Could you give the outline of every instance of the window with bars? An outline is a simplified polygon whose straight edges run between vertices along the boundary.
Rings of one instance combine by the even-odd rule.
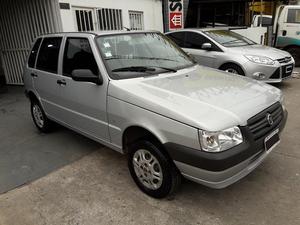
[[[143,12],[135,11],[129,11],[130,27],[131,30],[143,30],[144,28],[144,17]]]
[[[122,14],[122,10],[121,9],[117,9],[101,8],[102,9],[98,9],[97,12],[98,20],[99,30],[122,30],[123,28]]]
[[[75,9],[75,13],[77,25],[78,31],[93,31],[94,29],[93,14],[93,10],[91,9]]]

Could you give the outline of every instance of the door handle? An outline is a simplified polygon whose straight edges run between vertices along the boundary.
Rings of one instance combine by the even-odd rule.
[[[65,86],[66,85],[66,81],[64,80],[57,80],[57,84],[62,85],[60,86]]]
[[[31,76],[34,77],[38,77],[38,75],[34,73],[31,73]]]
[[[286,36],[287,35],[287,31],[285,30],[282,31],[282,36]]]

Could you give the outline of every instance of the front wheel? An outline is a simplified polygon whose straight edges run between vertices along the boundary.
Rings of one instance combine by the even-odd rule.
[[[222,66],[221,65],[220,69],[226,72],[235,74],[244,76],[245,75],[243,71],[240,66],[239,66],[235,64],[226,64]]]
[[[128,165],[131,175],[133,179],[137,185],[143,192],[152,197],[157,198],[163,198],[174,193],[179,186],[181,182],[181,176],[178,170],[170,159],[160,150],[160,146],[149,141],[143,140],[131,146],[129,149]]]

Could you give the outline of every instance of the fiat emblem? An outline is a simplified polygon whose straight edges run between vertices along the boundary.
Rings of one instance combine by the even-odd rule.
[[[266,117],[268,122],[270,126],[272,126],[274,122],[273,119],[272,115],[269,113],[268,113]]]

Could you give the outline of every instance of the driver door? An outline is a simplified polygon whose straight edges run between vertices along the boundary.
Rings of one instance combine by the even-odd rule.
[[[202,49],[202,44],[207,43],[211,43],[213,47],[214,45],[209,39],[208,39],[201,34],[200,33],[192,32],[185,32],[185,39],[184,46],[183,50],[185,51],[192,56],[196,60],[198,64],[210,67],[214,67],[215,66],[216,56],[216,52],[214,49],[214,47],[210,50],[206,50]]]
[[[108,142],[109,140],[108,127],[108,121],[106,111],[106,102],[108,81],[104,78],[101,86],[91,82],[86,82],[76,81],[71,78],[71,75],[74,70],[81,70],[79,69],[90,70],[95,75],[100,76],[100,72],[99,67],[95,58],[96,52],[95,46],[91,46],[92,40],[88,37],[66,37],[63,58],[62,69],[59,80],[61,82],[57,82],[60,89],[61,98],[63,102],[63,111],[60,116],[63,123],[97,140]]]

